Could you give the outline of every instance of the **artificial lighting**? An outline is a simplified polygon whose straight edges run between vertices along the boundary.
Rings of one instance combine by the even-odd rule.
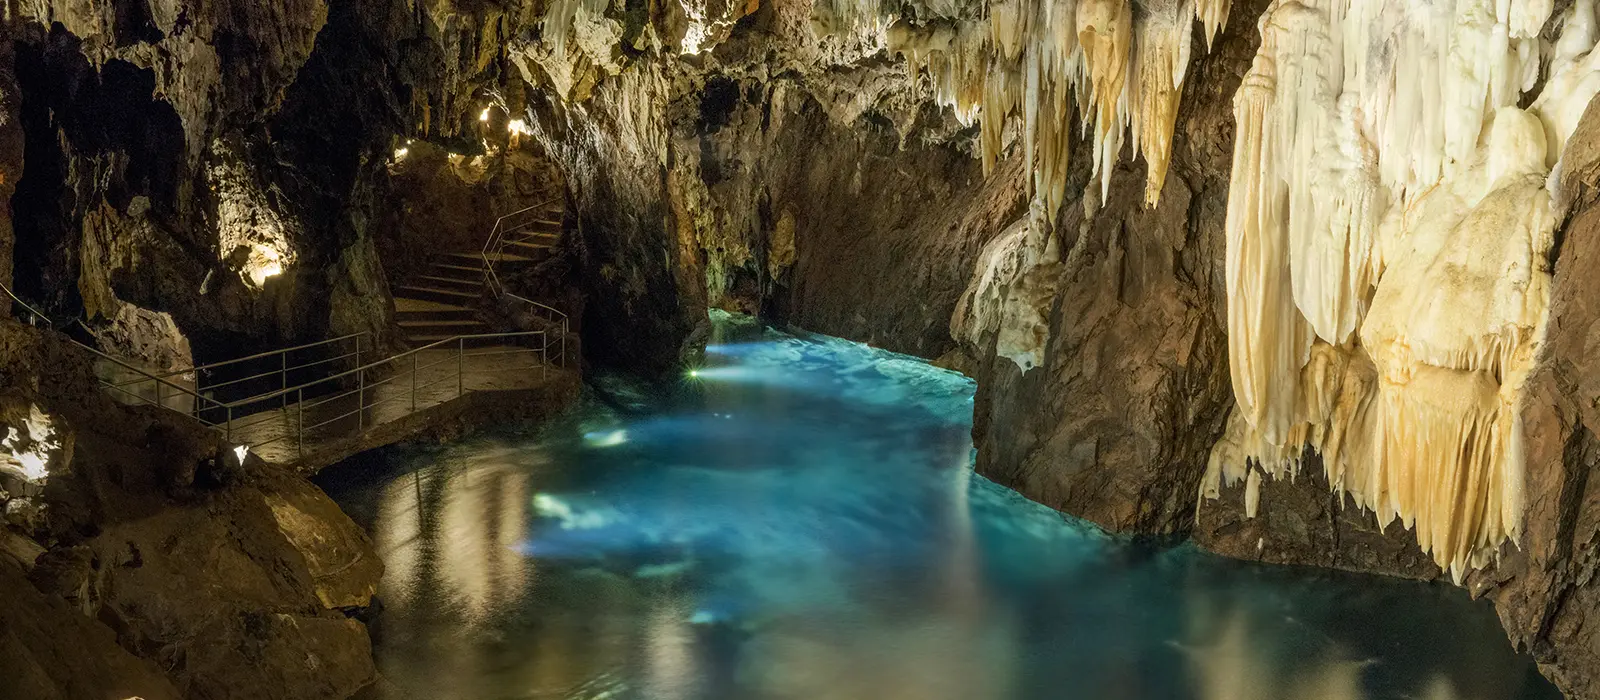
[[[249,452],[249,448],[244,445],[240,445],[233,448],[237,460],[239,464],[243,464],[247,455]]]
[[[393,158],[396,162],[404,159],[408,154],[410,150],[406,147],[402,147],[394,151]]]
[[[487,122],[490,117],[490,107],[485,107],[480,115],[480,121]]]
[[[508,131],[513,134],[520,136],[526,136],[532,134],[531,130],[524,119],[512,119],[508,124]]]
[[[47,464],[51,453],[61,446],[59,438],[53,439],[56,432],[48,415],[33,404],[23,426],[25,433],[20,433],[13,428],[6,428],[5,437],[0,440],[0,468],[8,468],[21,474],[24,480],[31,483],[42,483],[48,475]]]
[[[253,247],[253,251],[246,264],[246,273],[256,287],[261,287],[267,278],[282,274],[283,266],[280,253],[270,248],[258,244]]]

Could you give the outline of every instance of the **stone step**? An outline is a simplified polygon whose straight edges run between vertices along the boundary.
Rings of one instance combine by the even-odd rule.
[[[499,253],[490,255],[490,259],[496,263],[501,269],[508,269],[531,264],[538,261],[530,257],[516,253]],[[448,264],[464,266],[475,264],[481,267],[483,260],[479,253],[451,253],[441,257]]]
[[[512,235],[525,231],[555,233],[558,234],[562,231],[562,223],[559,217],[559,213],[551,213],[555,214],[549,218],[527,221],[513,226],[510,230],[514,232]]]
[[[553,256],[555,252],[555,246],[549,243],[529,240],[531,241],[516,241],[507,243],[504,249],[515,254],[538,260],[546,259]]]
[[[411,299],[397,296],[395,300],[396,318],[397,322],[418,321],[476,320],[476,313],[473,309],[459,305],[419,299]]]
[[[417,348],[437,342],[446,340],[459,335],[472,335],[478,333],[488,333],[492,331],[484,330],[482,331],[468,331],[444,333],[431,333],[408,335],[408,341],[413,348]],[[459,345],[468,349],[498,346],[507,340],[502,337],[489,337],[487,338],[465,338],[459,341],[445,344],[442,349],[454,349]]]
[[[509,244],[521,242],[532,242],[545,244],[549,246],[559,246],[562,240],[562,236],[558,233],[528,232],[520,232],[520,233],[507,237],[505,242]]]
[[[407,338],[413,340],[423,337],[447,337],[457,335],[492,333],[490,326],[475,318],[469,319],[435,320],[402,320],[398,324]]]
[[[413,279],[411,283],[422,286],[452,289],[459,289],[463,291],[469,291],[481,289],[483,283],[481,274],[465,278],[450,276],[424,275]]]
[[[464,279],[469,277],[481,280],[483,273],[481,259],[480,264],[471,266],[459,264],[441,262],[433,264],[430,269],[431,273],[441,276],[460,278]]]
[[[436,286],[403,285],[395,291],[395,297],[437,302],[461,306],[469,306],[475,303],[481,296],[481,290],[475,289],[468,291],[461,289],[443,288]]]

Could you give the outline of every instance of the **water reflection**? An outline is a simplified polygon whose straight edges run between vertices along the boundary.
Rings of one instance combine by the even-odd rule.
[[[913,360],[830,339],[795,338],[724,320],[709,365],[678,387],[647,387],[613,378],[567,421],[534,435],[504,434],[377,458],[328,474],[326,486],[373,533],[388,564],[374,636],[381,670],[407,698],[883,699],[1066,698],[1231,700],[1425,698],[1476,700],[1555,697],[1524,658],[1513,655],[1490,612],[1454,589],[1370,578],[1251,566],[1203,555],[1189,547],[1158,548],[1107,537],[971,473],[971,383]]]

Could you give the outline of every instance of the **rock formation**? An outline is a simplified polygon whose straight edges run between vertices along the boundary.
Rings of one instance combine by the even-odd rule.
[[[161,369],[244,354],[244,350],[364,330],[395,346],[389,280],[411,275],[431,248],[466,246],[536,182],[564,190],[568,252],[552,269],[571,288],[587,361],[664,374],[693,361],[713,306],[942,360],[979,380],[973,427],[979,470],[1037,500],[1117,531],[1185,535],[1230,556],[1430,578],[1445,577],[1495,601],[1509,632],[1574,697],[1600,697],[1600,663],[1583,622],[1595,603],[1587,474],[1596,457],[1588,337],[1600,291],[1587,289],[1600,146],[1593,2],[1106,0],[497,0],[294,0],[279,3],[31,2],[7,11],[0,59],[0,281],[79,337]],[[339,569],[371,554],[313,489],[159,419],[105,406],[50,336],[7,325],[20,369],[2,399],[12,565],[0,556],[0,588],[27,578],[46,602],[6,619],[23,630],[75,608],[102,623],[70,625],[86,644],[119,644],[82,682],[139,680],[146,695],[226,696],[227,673],[260,672],[318,697],[345,697],[371,679],[359,626],[333,611],[362,606],[370,572]],[[16,671],[40,687],[66,682],[49,670],[54,647],[37,646]],[[286,655],[309,650],[336,672],[293,676]],[[189,608],[154,602],[214,583],[226,592]],[[232,656],[172,636],[175,629],[228,643]],[[216,558],[214,571],[188,570],[172,562],[191,554]],[[117,417],[102,426],[83,417],[102,408]]]

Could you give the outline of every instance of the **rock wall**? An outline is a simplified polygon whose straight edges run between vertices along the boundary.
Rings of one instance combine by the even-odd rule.
[[[21,689],[22,697],[347,698],[376,678],[365,627],[345,613],[368,606],[383,567],[364,534],[317,488],[295,475],[282,473],[248,455],[243,459],[216,434],[160,409],[133,410],[114,403],[98,389],[87,356],[56,334],[0,320],[0,432],[24,430],[46,446],[36,469],[0,461],[0,544],[0,616],[9,690]],[[17,407],[36,419],[33,426],[18,420]],[[18,447],[9,439],[4,454]]]
[[[676,183],[707,263],[705,282],[713,305],[921,356],[936,358],[955,348],[947,324],[981,247],[1024,208],[1024,177],[1019,159],[1008,161],[993,177],[986,177],[970,151],[970,140],[949,129],[948,116],[930,108],[898,114],[868,109],[844,123],[820,101],[828,98],[798,79],[759,80],[718,72],[709,77],[692,114],[675,119]],[[900,75],[863,67],[834,75],[835,80],[868,85],[904,80]]]
[[[669,88],[661,63],[638,62],[593,88],[593,93],[584,101],[536,100],[531,108],[535,133],[567,175],[572,193],[573,234],[567,241],[576,247],[581,285],[588,295],[582,320],[587,358],[601,363],[660,374],[672,372],[694,358],[709,329],[702,272],[703,260],[692,237],[684,230],[668,176],[670,159],[665,112]]]
[[[1114,530],[1154,533],[1186,532],[1192,520],[1198,475],[1230,405],[1221,285],[1224,218],[1231,151],[1231,98],[1254,53],[1257,40],[1250,19],[1265,3],[1241,4],[1211,50],[1190,60],[1172,148],[1172,168],[1154,208],[1145,208],[1143,161],[1123,161],[1111,172],[1104,202],[1090,183],[1091,145],[1080,141],[1073,152],[1062,216],[1055,224],[1060,261],[1034,268],[1029,283],[1043,289],[1029,299],[1043,323],[1039,365],[1025,371],[1001,346],[998,327],[979,334],[967,350],[976,357],[979,388],[973,426],[980,472],[1032,498]]]

